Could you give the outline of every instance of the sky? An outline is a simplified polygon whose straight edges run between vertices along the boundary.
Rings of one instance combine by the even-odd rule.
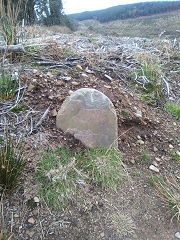
[[[102,9],[114,6],[126,4],[141,2],[153,2],[158,0],[125,0],[127,1],[121,0],[62,0],[65,14],[77,13],[86,11],[90,11]],[[160,0],[163,1],[168,1],[166,0]],[[167,0],[170,1],[175,1],[173,0]]]

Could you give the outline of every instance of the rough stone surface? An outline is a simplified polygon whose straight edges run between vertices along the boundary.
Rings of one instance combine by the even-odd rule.
[[[68,133],[73,134],[75,138],[79,140],[88,147],[103,146],[110,147],[108,146],[117,147],[117,139],[118,135],[117,130],[117,118],[114,106],[113,105],[109,98],[102,93],[97,90],[90,88],[81,88],[70,95],[64,102],[61,107],[59,111],[56,119],[56,123],[57,127]]]

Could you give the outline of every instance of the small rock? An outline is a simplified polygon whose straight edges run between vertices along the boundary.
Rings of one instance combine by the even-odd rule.
[[[169,147],[171,149],[175,148],[173,146],[173,145],[170,144]]]
[[[18,214],[14,214],[14,217],[17,218],[20,216]]]
[[[36,223],[35,222],[34,218],[29,218],[28,221],[28,223],[32,224]]]
[[[34,234],[34,232],[30,232],[28,229],[26,232],[26,234],[32,238]]]
[[[139,110],[137,110],[135,114],[136,117],[138,117],[142,118],[142,112]]]
[[[33,72],[34,74],[38,72],[38,70],[37,69],[33,69]]]
[[[135,160],[133,159],[132,159],[129,161],[133,164],[135,164]]]
[[[33,74],[37,77],[41,76],[40,75],[40,71],[39,73],[38,71]]]
[[[30,83],[28,87],[28,91],[31,91],[35,89],[35,86],[34,85]]]
[[[157,157],[155,157],[155,160],[159,162],[161,161],[161,159]]]
[[[55,117],[56,115],[57,117],[57,113],[56,109],[52,109],[54,110],[51,110],[51,116]]]
[[[87,69],[86,72],[90,74],[93,73],[95,73],[91,70]]]
[[[51,96],[51,95],[47,97],[51,100],[53,100],[54,96]]]
[[[176,122],[173,122],[173,125],[176,126],[177,125]]]
[[[138,140],[137,143],[141,145],[144,145],[144,141],[142,140]]]
[[[180,239],[180,232],[176,232],[175,235],[176,238]]]
[[[64,77],[61,78],[65,81],[69,81],[73,78],[69,77],[64,76]]]
[[[79,65],[77,65],[76,68],[77,70],[82,71],[84,69]]]
[[[50,72],[49,71],[46,75],[46,76],[51,77],[53,77],[53,74]]]
[[[149,169],[155,172],[159,173],[159,169],[153,165],[151,165],[150,164]]]
[[[40,201],[38,197],[34,197],[34,201],[35,203],[39,203]],[[55,109],[54,108],[54,110],[55,110]],[[57,112],[56,111],[56,113],[57,113]]]
[[[57,81],[56,84],[57,86],[61,86],[64,85],[63,81]]]
[[[153,150],[155,152],[159,151],[158,150],[154,145]]]
[[[102,237],[106,236],[105,235],[104,232],[100,233],[101,238]]]
[[[157,162],[153,161],[152,163],[154,166],[158,167],[158,166]]]
[[[87,78],[88,78],[88,75],[84,73],[82,73],[81,76]]]
[[[72,85],[77,86],[81,84],[79,83],[74,81],[73,83],[72,81]]]
[[[138,134],[137,139],[141,140],[141,135],[140,137]]]
[[[69,93],[70,96],[73,92],[72,90],[69,90],[68,94]]]

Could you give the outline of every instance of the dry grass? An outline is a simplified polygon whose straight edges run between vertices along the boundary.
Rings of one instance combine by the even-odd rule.
[[[124,237],[127,236],[133,235],[135,233],[135,229],[136,229],[135,225],[132,219],[128,215],[124,215],[119,212],[112,214],[111,219],[112,222],[111,223],[113,228],[119,235]]]
[[[9,45],[13,44],[17,44],[18,26],[18,16],[20,11],[21,5],[21,0],[20,0],[16,6],[14,4],[12,7],[12,2],[9,0],[7,2],[7,11],[5,11],[4,1],[2,0],[0,0],[0,15],[1,31],[0,33],[3,37],[6,44]]]
[[[25,26],[24,30],[25,32],[25,38],[29,38],[42,37],[47,37],[48,35],[65,34],[69,34],[73,32],[67,27],[63,26],[49,26],[51,27],[36,25],[32,25],[34,26]]]
[[[5,219],[8,217],[5,217],[4,212],[4,208],[3,201],[4,193],[1,193],[0,198],[1,196],[0,209],[0,227],[1,225],[0,232],[0,240],[11,240],[13,236],[13,213],[11,216],[11,221],[10,226],[7,226],[7,224],[9,221],[9,219]],[[6,215],[8,215],[7,213]]]
[[[178,183],[177,182],[173,176],[171,179],[167,179],[166,181],[159,181],[159,180],[155,182],[155,184],[162,199],[168,207],[170,207],[173,217],[172,215],[172,221],[175,217],[179,222],[180,220],[180,187]]]

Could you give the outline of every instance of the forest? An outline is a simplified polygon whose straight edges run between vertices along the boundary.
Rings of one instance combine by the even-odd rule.
[[[69,17],[76,20],[81,21],[91,19],[97,20],[102,23],[121,19],[121,20],[129,18],[134,18],[144,16],[148,16],[156,14],[165,13],[172,11],[174,11],[180,9],[180,1],[172,2],[166,1],[168,2],[153,2],[139,3],[133,4],[121,5],[101,10],[93,11],[89,11],[81,13],[74,14],[70,14]]]
[[[67,17],[63,12],[63,5],[62,0],[0,0],[0,6],[1,10],[4,9],[7,13],[10,9],[15,12],[14,13],[18,11],[18,20],[21,21],[24,19],[26,25],[41,24],[49,26],[54,25],[66,25],[71,28],[72,27]],[[0,11],[0,17],[2,20],[2,11]]]

